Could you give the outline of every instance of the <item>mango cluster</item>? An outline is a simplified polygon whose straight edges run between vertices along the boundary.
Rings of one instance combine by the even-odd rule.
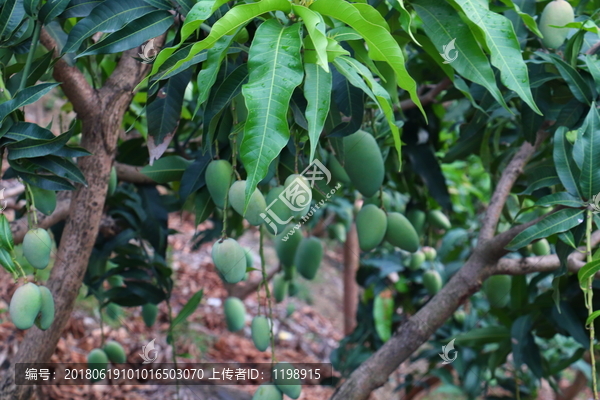
[[[110,362],[114,364],[121,364],[126,362],[126,354],[122,345],[115,341],[107,341],[103,347],[94,349],[88,354],[87,359],[88,367],[91,369],[100,371],[105,370]]]
[[[289,362],[278,362],[273,369],[278,371],[274,372],[274,382],[264,384],[258,387],[251,400],[282,400],[284,395],[285,395],[292,399],[298,399],[300,396],[302,387],[300,379],[294,378],[288,378],[294,376],[293,372],[288,373],[288,370],[294,371],[294,367]]]
[[[18,329],[30,329],[34,324],[40,329],[45,330],[49,328],[54,321],[55,307],[52,294],[48,288],[44,286],[39,286],[33,283],[29,282],[17,288],[10,301],[9,310],[12,321]]]

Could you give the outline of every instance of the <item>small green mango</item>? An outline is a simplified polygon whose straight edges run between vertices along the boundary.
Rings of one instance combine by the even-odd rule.
[[[372,135],[364,131],[359,130],[354,134],[344,137],[344,168],[352,183],[361,194],[366,197],[371,197],[375,195],[383,183],[385,171],[382,155],[376,140]]]
[[[275,235],[283,231],[287,223],[289,223],[292,217],[292,213],[291,210],[279,197],[286,188],[283,186],[279,186],[270,190],[266,198],[266,203],[269,209],[265,212],[268,219],[265,219],[266,224],[265,225],[269,232]]]
[[[314,279],[322,261],[323,253],[323,248],[320,240],[315,237],[311,237],[307,238],[304,238],[300,243],[296,252],[295,260],[295,264],[300,275],[301,275],[306,279],[310,280]]]
[[[448,230],[452,227],[450,222],[448,218],[442,211],[438,210],[430,210],[428,217],[429,223],[436,228],[444,230]]]
[[[245,307],[242,301],[238,298],[230,297],[226,299],[224,305],[224,309],[225,317],[227,325],[229,331],[234,332],[241,330],[245,324],[245,320],[246,312]]]
[[[206,186],[215,205],[221,209],[223,209],[225,205],[225,201],[229,190],[233,172],[232,165],[226,160],[213,160],[208,165],[206,169],[205,176]]]
[[[539,256],[548,255],[551,253],[550,245],[547,239],[540,239],[532,244],[532,251],[535,255]]]
[[[412,270],[417,270],[423,263],[426,259],[426,255],[422,251],[418,251],[413,254],[412,255],[409,267]]]
[[[574,21],[574,11],[572,6],[565,0],[555,0],[549,2],[545,7],[539,21],[538,27],[543,36],[542,42],[545,47],[550,48],[558,48],[563,44],[569,32],[569,28],[555,28],[552,26],[563,26]]]
[[[117,185],[117,173],[115,168],[114,165],[111,169],[109,178],[108,189],[108,193],[107,191],[108,196],[112,196],[114,193],[116,189]]]
[[[298,399],[301,393],[302,388],[300,379],[293,378],[294,374],[286,371],[291,370],[295,372],[295,368],[291,364],[287,362],[280,362],[275,365],[274,369],[277,370],[274,374],[275,379],[274,380],[277,387],[284,394],[293,399]]]
[[[464,310],[457,310],[453,315],[456,322],[462,325],[463,324],[464,324],[466,318],[466,314]]]
[[[55,305],[52,293],[50,291],[47,287],[43,286],[38,286],[41,297],[41,304],[40,313],[36,319],[35,323],[38,328],[42,330],[47,330],[52,324],[54,320],[55,316]]]
[[[251,400],[283,400],[283,395],[281,391],[273,384],[265,383],[258,387]]]
[[[385,235],[387,227],[387,218],[385,212],[373,204],[367,204],[360,210],[356,217],[356,225],[359,244],[361,250],[366,251],[370,251],[380,245]]]
[[[508,305],[510,298],[510,294],[512,283],[511,275],[493,275],[486,280],[483,285],[483,290],[491,306],[495,308],[502,308]]]
[[[294,266],[283,266],[283,275],[285,280],[290,281],[294,279],[296,275],[296,267]]]
[[[339,222],[335,223],[334,223],[328,227],[328,230],[331,238],[336,240],[340,242],[340,243],[344,243],[346,242],[347,234],[346,227],[343,223]]]
[[[332,179],[336,182],[347,184],[351,183],[349,177],[347,173],[335,156],[332,153],[329,157],[327,166],[331,173]]]
[[[440,275],[437,271],[431,270],[427,270],[423,275],[423,283],[428,293],[433,296],[433,295],[437,294],[442,287],[442,279]]]
[[[245,251],[246,261],[246,268],[248,269],[253,267],[254,263],[254,258],[252,250],[246,247],[243,247],[244,253]]]
[[[126,362],[126,354],[124,348],[118,342],[114,341],[107,341],[103,347],[103,350],[107,356],[110,362],[117,364],[121,364]]]
[[[372,204],[380,208],[381,208],[383,203],[383,207],[384,209],[390,211],[391,209],[392,199],[390,195],[386,192],[384,190],[381,195],[378,192],[375,196],[364,199],[364,204]]]
[[[276,303],[279,303],[285,299],[287,293],[288,287],[288,281],[285,280],[283,274],[277,274],[273,279],[273,295],[275,299]]]
[[[385,238],[389,243],[406,251],[413,253],[417,251],[419,247],[419,236],[410,222],[404,215],[396,212],[390,212],[387,217],[387,229],[385,233]]]
[[[221,239],[214,243],[212,250],[212,257],[214,265],[221,274],[226,282],[231,283],[236,283],[240,281],[244,278],[246,271],[247,260],[245,251],[238,243],[236,240],[229,238],[224,240]]]
[[[419,237],[422,236],[426,219],[427,217],[426,213],[420,210],[414,208],[409,210],[406,214],[407,218],[413,226]]]
[[[29,282],[17,288],[12,297],[9,306],[9,311],[13,324],[19,329],[28,329],[32,327],[41,309],[42,297],[40,290],[34,283]]]
[[[298,247],[303,237],[300,229],[295,229],[295,224],[289,224],[275,239],[275,246],[277,255],[283,266],[290,266],[294,265],[295,257]]]
[[[101,371],[105,370],[108,366],[109,361],[108,357],[104,351],[99,348],[95,348],[88,354],[87,359],[88,368],[89,368],[93,371]],[[98,376],[98,373],[92,373],[92,375]],[[99,379],[92,379],[92,381],[96,381]]]
[[[46,230],[41,228],[35,228],[37,229],[32,229],[27,232],[23,240],[23,255],[32,266],[37,269],[43,269],[47,267],[49,263],[52,246],[51,238]]]
[[[288,200],[292,207],[291,212],[292,216],[301,218],[307,214],[311,208],[312,194],[311,185],[305,177],[299,174],[292,174],[287,177],[284,184],[285,189],[287,194],[291,196]]]
[[[291,298],[291,296],[295,296],[298,292],[299,291],[299,287],[298,283],[294,280],[290,281],[289,280],[288,289],[288,294]]]
[[[426,257],[426,260],[429,261],[433,261],[435,260],[437,256],[437,252],[435,248],[426,246],[428,247],[423,247],[423,251]]]
[[[158,306],[152,303],[147,303],[142,306],[142,317],[146,326],[151,328],[154,324],[156,320],[158,313]]]
[[[239,214],[243,216],[252,225],[257,226],[265,222],[261,214],[265,215],[267,205],[264,197],[258,189],[255,189],[251,197],[245,215],[244,212],[246,180],[240,180],[233,183],[229,190],[229,200],[233,209]]]
[[[253,318],[251,325],[251,334],[253,342],[256,348],[260,351],[265,351],[269,347],[270,343],[270,326],[267,318],[263,316],[257,316]]]

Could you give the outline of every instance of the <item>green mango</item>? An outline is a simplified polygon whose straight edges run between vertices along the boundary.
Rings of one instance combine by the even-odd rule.
[[[298,399],[301,393],[301,388],[302,388],[300,379],[293,378],[294,374],[286,371],[290,370],[295,371],[295,369],[290,363],[286,362],[280,362],[275,365],[274,369],[278,371],[274,371],[275,383],[278,389],[284,394],[293,399]]]
[[[226,299],[224,305],[224,309],[225,317],[227,325],[229,331],[234,332],[241,330],[245,324],[245,320],[246,312],[245,307],[242,301],[238,298],[230,297]]]
[[[208,165],[206,169],[205,176],[206,186],[215,205],[221,209],[224,208],[226,197],[228,193],[233,173],[232,165],[226,160],[213,160]]]
[[[462,325],[463,324],[464,324],[466,318],[466,314],[464,310],[457,310],[453,315],[456,322]]]
[[[291,212],[292,216],[299,218],[304,217],[309,211],[311,207],[312,195],[311,185],[305,177],[299,174],[292,174],[287,177],[284,184],[285,189],[287,194],[289,194],[288,200],[292,207]]]
[[[551,253],[550,245],[547,239],[540,239],[532,244],[532,251],[535,255],[539,256],[548,255]]]
[[[556,28],[552,26],[563,26],[574,21],[574,11],[572,6],[565,0],[555,0],[549,2],[545,7],[539,20],[538,25],[539,29],[543,36],[542,41],[543,45],[548,48],[558,48],[563,44],[569,32],[569,28]]]
[[[292,211],[279,197],[286,188],[283,186],[279,186],[270,190],[266,198],[266,202],[268,209],[266,212],[265,226],[269,232],[275,235],[283,231],[287,223],[289,223],[292,217]]]
[[[433,261],[435,260],[437,256],[437,252],[435,248],[431,247],[424,247],[423,250],[424,253],[427,261]]]
[[[244,27],[238,32],[234,38],[234,42],[235,41],[240,44],[242,44],[246,43],[249,39],[249,34],[248,30]]]
[[[346,243],[347,234],[346,227],[343,223],[339,222],[335,223],[334,223],[328,227],[328,230],[331,238],[336,240],[342,243]]]
[[[38,328],[42,330],[47,330],[52,324],[54,320],[55,314],[55,305],[52,293],[50,291],[47,287],[43,286],[38,286],[41,297],[41,302],[40,313],[36,319],[35,323]]]
[[[383,183],[385,171],[382,155],[376,140],[372,135],[364,131],[359,130],[354,134],[344,137],[344,168],[348,176],[352,183],[361,194],[366,197],[371,197],[375,195]]]
[[[301,275],[306,279],[311,280],[315,277],[322,260],[323,254],[323,248],[320,240],[315,237],[311,237],[307,238],[304,238],[300,243],[296,252],[295,260],[295,264],[300,275]]]
[[[260,351],[265,351],[269,347],[270,343],[270,326],[267,318],[263,316],[257,316],[253,318],[251,325],[251,334],[253,342],[256,348]]]
[[[236,240],[229,238],[224,240],[221,239],[214,243],[212,250],[212,257],[214,265],[223,277],[226,282],[231,283],[236,283],[240,281],[244,278],[246,271],[247,260],[245,251],[238,243]]]
[[[269,383],[264,384],[260,385],[254,394],[251,400],[283,400],[283,395],[281,391],[274,385]]]
[[[380,208],[381,208],[383,203],[383,208],[385,208],[385,210],[391,211],[392,198],[391,197],[387,192],[383,191],[381,195],[378,192],[375,196],[364,199],[364,204],[372,204]]]
[[[104,371],[108,366],[109,361],[107,356],[105,352],[101,349],[95,348],[88,354],[87,359],[88,368],[89,368],[93,371]],[[100,373],[92,372],[92,376],[99,376]],[[93,379],[92,377],[91,381],[97,381],[100,379]]]
[[[335,156],[331,154],[328,161],[327,167],[330,171],[332,178],[335,182],[339,182],[345,184],[351,184],[350,179],[347,173]]]
[[[392,212],[387,215],[387,228],[385,234],[385,238],[389,243],[406,251],[413,253],[417,251],[419,247],[419,236],[410,222],[403,214]]]
[[[430,210],[428,217],[429,223],[436,228],[444,230],[448,230],[452,227],[450,222],[448,218],[442,211],[438,210]]]
[[[142,317],[146,326],[151,328],[154,324],[156,320],[158,313],[158,306],[152,303],[147,303],[142,306]]]
[[[296,267],[294,266],[283,266],[283,274],[284,278],[286,281],[290,281],[294,279],[296,275]]]
[[[114,341],[107,341],[103,347],[103,350],[107,356],[108,359],[113,363],[117,364],[121,364],[126,362],[126,354],[124,348],[118,342]]]
[[[245,251],[246,263],[246,269],[253,268],[254,262],[254,257],[251,249],[247,248],[248,247],[243,247],[244,253]]]
[[[297,282],[293,280],[288,282],[288,294],[291,298],[291,296],[295,296],[298,292],[299,290],[299,286]]]
[[[409,267],[412,270],[417,270],[423,263],[426,259],[426,255],[422,251],[418,251],[413,254],[412,255]]]
[[[283,274],[277,274],[273,279],[273,295],[275,299],[276,303],[279,303],[285,299],[287,293],[288,285],[288,281],[285,280]]]
[[[52,241],[47,231],[41,228],[36,228],[28,231],[25,236],[22,243],[23,251],[23,255],[32,266],[37,269],[43,269],[47,267],[49,263],[52,246]]]
[[[298,247],[303,238],[302,233],[300,229],[295,229],[295,224],[290,224],[274,239],[275,247],[277,255],[283,266],[290,266],[294,265],[295,257]]]
[[[109,177],[108,189],[107,194],[108,196],[112,196],[114,193],[116,189],[118,181],[117,178],[117,173],[115,168],[114,165],[111,169]]]
[[[359,244],[361,250],[366,251],[370,251],[380,245],[385,235],[387,227],[387,218],[385,212],[373,204],[367,204],[360,210],[356,217],[356,225]]]
[[[267,205],[264,197],[258,189],[255,189],[251,197],[245,215],[244,212],[246,180],[240,180],[233,183],[229,190],[229,200],[233,209],[239,214],[243,216],[250,224],[256,226],[260,225],[265,221],[261,215],[261,214],[265,215]]]
[[[42,297],[40,289],[33,283],[29,282],[17,288],[12,297],[9,306],[9,311],[11,319],[15,326],[19,329],[28,329],[32,327],[41,309],[42,303]]]
[[[406,214],[407,218],[413,226],[419,237],[423,235],[424,227],[427,216],[425,212],[414,208],[409,210]]]
[[[491,306],[495,308],[502,308],[508,305],[510,300],[510,294],[512,283],[511,275],[493,275],[486,280],[483,285],[483,290]]]
[[[442,279],[440,275],[437,271],[431,270],[427,270],[423,275],[423,283],[428,293],[433,296],[439,292],[443,285],[442,283]]]

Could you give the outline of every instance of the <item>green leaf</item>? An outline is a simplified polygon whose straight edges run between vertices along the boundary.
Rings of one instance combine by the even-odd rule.
[[[180,44],[184,42],[190,35],[198,29],[203,22],[207,19],[219,8],[227,1],[221,0],[200,0],[195,4],[187,14],[181,30],[181,37]]]
[[[585,325],[588,326],[596,319],[600,316],[600,310],[597,310],[587,317]]]
[[[25,11],[27,15],[34,17],[37,15],[39,3],[40,3],[40,0],[24,0],[23,2],[23,6]]]
[[[578,198],[582,198],[578,183],[580,179],[580,171],[573,157],[573,147],[566,137],[567,131],[567,127],[560,127],[555,131],[554,138],[553,159],[555,164],[557,173],[565,189],[572,195]]]
[[[245,25],[251,20],[265,13],[276,11],[284,11],[287,15],[291,10],[291,4],[286,0],[262,0],[257,3],[238,5],[234,7],[216,22],[211,28],[210,34],[203,40],[196,43],[188,49],[186,56],[179,60],[163,73],[167,74],[171,71],[177,70],[181,65],[191,60],[198,53],[213,46],[219,38],[232,32],[241,26]],[[164,49],[160,52],[153,64],[151,75],[155,74],[166,60],[177,50],[178,46]]]
[[[48,155],[42,158],[31,158],[29,161],[33,164],[50,172],[60,177],[62,177],[87,186],[87,182],[84,176],[73,161],[52,155]]]
[[[596,87],[597,91],[600,91],[600,61],[597,55],[586,54],[586,63],[589,72],[592,76],[594,80]]]
[[[215,208],[214,203],[207,188],[203,187],[200,191],[197,192],[194,200],[195,216],[195,222],[196,226],[203,222],[211,215]]]
[[[536,23],[534,18],[530,15],[522,11],[521,11],[520,7],[511,0],[501,0],[505,5],[513,9],[519,16],[523,21],[528,28],[536,35],[541,38],[543,38],[543,34],[539,30]]]
[[[578,198],[573,196],[566,192],[560,192],[558,193],[554,193],[543,197],[536,201],[535,205],[538,206],[544,206],[544,207],[560,205],[575,208],[583,207],[584,203]]]
[[[502,94],[497,85],[494,73],[488,59],[479,46],[473,33],[456,12],[448,3],[435,0],[418,0],[411,3],[423,22],[423,28],[437,49],[438,53],[443,54],[446,46],[453,40],[456,48],[457,56],[452,65],[460,75],[484,87],[491,93],[495,100],[508,110]],[[441,62],[442,58],[437,54],[431,56],[440,59],[439,63],[445,66],[449,64]],[[449,76],[452,78],[453,73]]]
[[[200,290],[193,295],[175,318],[171,321],[171,328],[173,328],[179,324],[187,319],[197,308],[203,296],[203,290]]]
[[[592,103],[583,125],[581,134],[577,140],[580,147],[583,151],[583,162],[581,168],[581,173],[579,181],[583,198],[589,200],[600,192],[600,158],[597,154],[600,148],[600,118],[596,107],[596,103]]]
[[[3,248],[9,251],[12,251],[14,247],[14,239],[11,231],[10,224],[5,214],[0,212],[0,248]]]
[[[44,24],[54,19],[64,11],[69,4],[70,0],[49,0],[41,7],[39,14],[39,20]]]
[[[392,319],[394,312],[394,300],[390,297],[383,297],[381,292],[377,297],[375,297],[373,308],[373,315],[375,326],[377,333],[383,342],[387,342],[390,338],[392,333]]]
[[[190,194],[205,186],[205,170],[207,166],[212,160],[212,156],[208,153],[198,158],[187,168],[182,176],[179,193],[181,199],[186,199]]]
[[[600,272],[600,259],[598,260],[593,260],[590,262],[585,264],[578,272],[578,278],[580,286],[583,290],[588,290],[589,279],[593,278],[596,273]]]
[[[566,244],[570,247],[574,249],[577,247],[575,243],[575,239],[573,234],[571,231],[568,231],[557,234],[557,236],[562,242]]]
[[[192,162],[185,159],[179,156],[166,156],[155,161],[153,165],[147,165],[139,171],[158,183],[166,183],[180,180],[185,170]]]
[[[56,197],[56,192],[54,191],[42,189],[38,187],[31,186],[31,190],[35,203],[35,208],[39,211],[46,215],[51,215],[54,211],[56,207],[57,202]]]
[[[55,87],[59,85],[58,83],[45,83],[26,88],[16,93],[12,99],[1,104],[0,105],[0,123],[3,122],[7,115],[16,110],[24,106],[32,103],[36,101]]]
[[[63,178],[52,175],[39,175],[27,173],[28,172],[16,171],[17,175],[26,182],[31,185],[39,187],[46,190],[58,190],[62,191],[75,189],[75,187],[67,180]]]
[[[565,81],[573,94],[577,100],[588,105],[592,102],[593,96],[591,88],[583,78],[577,71],[577,70],[557,56],[553,54],[547,54],[539,51],[534,53],[548,62],[552,63],[558,70],[561,76]]]
[[[87,17],[95,7],[101,4],[105,0],[71,0],[71,1],[61,16],[63,18]]]
[[[325,23],[321,15],[301,5],[292,5],[292,12],[303,19],[304,25],[312,42],[313,46],[312,50],[316,53],[316,64],[323,68],[325,72],[329,72],[328,58],[326,49],[328,44],[327,38],[325,34]]]
[[[14,274],[16,270],[16,267],[12,258],[8,251],[3,248],[0,248],[0,265],[8,272],[12,274]]]
[[[484,36],[485,42],[490,53],[492,65],[499,69],[502,83],[508,88],[512,90],[538,114],[542,114],[533,99],[529,84],[528,70],[522,56],[520,46],[512,24],[509,19],[488,9],[488,3],[475,0],[453,0],[462,10],[472,23],[471,27],[481,32]]]
[[[352,4],[342,0],[330,0],[328,1],[316,1],[309,7],[314,11],[339,20],[345,23],[351,27],[363,37],[369,49],[369,56],[374,61],[383,61],[388,63],[394,70],[396,74],[398,83],[400,87],[408,92],[411,98],[425,116],[425,111],[424,111],[416,91],[416,83],[408,73],[404,64],[404,56],[399,46],[390,33],[386,29],[367,20]]]
[[[472,330],[458,335],[455,340],[455,345],[483,346],[487,344],[500,342],[510,337],[510,331],[504,326],[487,326],[489,327],[477,328]]]
[[[20,24],[23,19],[26,15],[23,3],[23,0],[6,0],[0,12],[0,40],[5,40],[9,39],[11,35]]]
[[[43,128],[36,124],[27,122],[18,122],[11,126],[8,130],[3,137],[11,139],[16,141],[20,141],[26,139],[37,139],[50,140],[55,137],[51,131],[47,129]]]
[[[412,21],[413,16],[405,7],[404,0],[397,0],[396,2],[392,1],[392,6],[397,9],[400,13],[400,22],[403,30],[409,34],[411,38],[417,45],[422,46],[413,34],[411,28],[413,22]]]
[[[131,22],[119,30],[109,35],[102,40],[89,47],[75,58],[96,54],[103,54],[116,53],[134,48],[139,46],[148,40],[161,35],[173,24],[173,16],[168,11],[158,10],[141,17]]]
[[[532,331],[533,321],[531,314],[521,316],[514,321],[511,328],[511,338],[513,353],[515,367],[519,369],[524,362],[528,366],[536,377],[541,378],[543,374],[542,369],[540,351],[531,332]]]
[[[536,224],[526,229],[515,237],[505,248],[511,251],[515,251],[527,245],[537,239],[545,238],[557,233],[566,231],[583,222],[583,214],[586,210],[572,209],[563,209],[547,216]]]
[[[262,24],[257,30],[249,52],[248,69],[250,73],[248,82],[242,89],[248,114],[240,150],[240,155],[247,173],[245,209],[258,183],[265,177],[269,166],[288,142],[290,136],[287,118],[287,113],[291,96],[294,90],[303,80],[302,62],[300,52],[301,44],[300,29],[302,25],[298,23],[284,28],[276,19],[270,19]]]
[[[69,33],[68,40],[62,52],[67,53],[76,52],[84,41],[84,40],[98,32],[114,32],[120,29],[126,24],[138,18],[155,10],[155,8],[149,5],[142,0],[130,0],[126,1],[118,0],[107,0],[91,10],[90,15],[78,22]]]
[[[305,72],[304,89],[304,95],[307,101],[307,106],[305,114],[308,124],[308,132],[310,143],[310,154],[309,163],[312,163],[319,140],[329,111],[330,105],[332,86],[332,74],[324,70],[316,64],[305,63],[304,68]]]
[[[52,154],[65,145],[72,136],[72,132],[66,132],[51,139],[27,139],[8,145],[8,160],[14,160],[22,158],[31,158],[40,157]]]

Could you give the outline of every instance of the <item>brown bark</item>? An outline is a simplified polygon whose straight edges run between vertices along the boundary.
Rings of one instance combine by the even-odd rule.
[[[262,277],[251,281],[246,281],[233,284],[225,283],[225,287],[228,293],[228,297],[236,297],[243,300],[251,294],[255,292],[262,283],[263,281]],[[280,267],[278,266],[267,271],[267,283],[271,280],[280,269]]]
[[[344,331],[347,336],[356,328],[356,318],[358,295],[358,286],[356,282],[356,272],[359,268],[360,256],[360,252],[357,233],[355,224],[353,224],[347,234],[346,242],[344,244],[344,273],[343,277],[344,285]]]
[[[132,98],[134,88],[148,71],[149,66],[134,60],[136,48],[123,54],[115,70],[102,89],[94,90],[87,82],[83,74],[75,67],[68,66],[64,61],[60,60],[54,65],[54,78],[62,84],[63,91],[72,103],[82,122],[83,129],[81,146],[90,151],[93,155],[79,158],[78,164],[88,183],[87,188],[80,185],[72,192],[69,214],[53,268],[47,284],[53,295],[55,302],[55,320],[51,327],[45,332],[34,327],[28,330],[11,367],[7,372],[0,388],[0,397],[4,399],[29,399],[34,386],[16,386],[14,382],[14,364],[28,362],[48,362],[69,319],[77,296],[100,225],[108,184],[109,175],[116,149],[118,133],[121,128],[123,116]],[[50,36],[43,32],[40,41],[48,48],[55,47]]]

